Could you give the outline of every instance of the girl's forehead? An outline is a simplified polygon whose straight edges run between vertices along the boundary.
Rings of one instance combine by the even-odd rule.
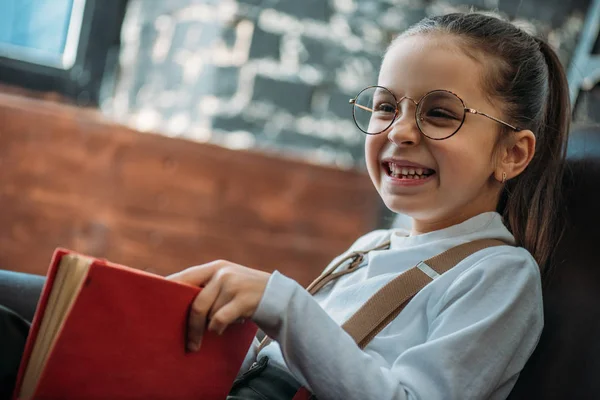
[[[379,76],[378,84],[389,89],[398,97],[407,96],[418,99],[431,90],[442,89],[449,90],[459,95],[466,101],[485,101],[486,97],[483,90],[482,79],[484,70],[483,64],[469,56],[460,47],[461,43],[450,35],[418,35],[401,38],[389,49],[383,61]]]

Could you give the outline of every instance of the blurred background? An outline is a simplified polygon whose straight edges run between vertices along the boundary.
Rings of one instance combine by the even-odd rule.
[[[351,121],[348,100],[365,86],[374,83],[382,54],[392,37],[427,15],[474,9],[496,12],[549,41],[558,51],[565,66],[569,66],[576,48],[590,1],[526,0],[433,1],[429,0],[129,0],[0,0],[0,55],[69,71],[60,82],[32,82],[25,70],[11,78],[12,83],[61,92],[82,106],[99,106],[106,116],[137,129],[240,149],[250,148],[271,151],[346,168],[362,165],[362,139]]]
[[[374,84],[383,52],[391,38],[425,16],[472,9],[495,12],[548,41],[557,50],[569,74],[577,126],[595,125],[599,117],[597,22],[600,18],[598,1],[583,0],[209,0],[0,0],[0,126],[0,267],[43,272],[48,254],[58,244],[162,273],[220,256],[268,270],[276,268],[309,269],[295,277],[305,283],[335,254],[348,246],[360,233],[392,223],[363,172],[363,137],[353,124],[348,99],[365,86]]]

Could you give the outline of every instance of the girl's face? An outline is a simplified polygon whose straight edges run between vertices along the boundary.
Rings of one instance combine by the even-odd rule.
[[[431,140],[421,134],[416,124],[414,103],[406,99],[399,104],[400,113],[393,124],[383,133],[366,137],[365,152],[368,172],[383,201],[393,211],[413,217],[413,231],[421,233],[444,228],[464,221],[480,213],[495,210],[501,186],[495,177],[494,147],[500,131],[500,125],[485,117],[467,113],[463,125],[456,134],[445,140]],[[445,89],[457,94],[464,102],[466,106],[499,118],[503,117],[501,110],[488,100],[481,83],[485,65],[466,55],[459,47],[457,40],[449,35],[434,35],[418,35],[404,38],[394,44],[385,57],[381,68],[378,84],[390,90],[398,99],[407,96],[417,101],[432,90]],[[391,176],[390,169],[394,168],[398,171],[414,169],[417,174],[419,167],[435,171],[428,179],[399,179]]]

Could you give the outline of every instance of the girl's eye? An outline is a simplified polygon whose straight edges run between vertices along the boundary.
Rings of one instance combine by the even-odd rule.
[[[376,104],[374,108],[376,112],[385,113],[394,113],[397,111],[396,110],[395,106],[389,103],[376,103]]]
[[[431,118],[437,118],[454,119],[458,119],[458,117],[452,112],[446,109],[437,107],[439,108],[433,108],[427,111],[426,113],[426,117]]]

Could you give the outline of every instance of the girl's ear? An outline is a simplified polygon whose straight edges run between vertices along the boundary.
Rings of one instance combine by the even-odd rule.
[[[512,134],[505,144],[498,160],[498,164],[494,175],[497,180],[501,182],[514,178],[523,172],[530,162],[535,153],[536,138],[531,130],[521,130]]]

